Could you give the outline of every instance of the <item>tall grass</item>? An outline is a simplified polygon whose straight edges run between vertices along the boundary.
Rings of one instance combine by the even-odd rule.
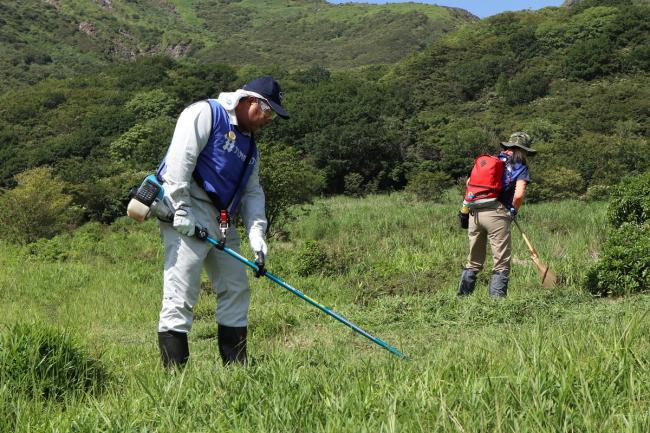
[[[605,205],[568,202],[526,206],[519,220],[543,259],[564,277],[564,285],[552,290],[543,289],[520,236],[515,233],[513,270],[509,297],[499,303],[488,299],[484,274],[473,297],[458,300],[453,293],[467,252],[466,233],[456,227],[457,204],[414,204],[401,194],[354,199],[341,197],[317,202],[309,216],[300,218],[289,230],[287,240],[270,240],[269,269],[296,287],[413,357],[411,363],[400,360],[267,280],[251,278],[252,296],[249,339],[250,367],[222,367],[216,348],[213,295],[205,288],[195,309],[195,322],[190,337],[191,361],[183,372],[170,373],[161,369],[155,337],[160,298],[162,252],[155,223],[136,224],[124,219],[111,227],[88,226],[73,236],[53,240],[37,249],[7,247],[0,255],[3,314],[0,323],[7,325],[35,318],[73,333],[92,355],[100,356],[111,376],[103,393],[71,393],[63,405],[41,397],[29,398],[0,383],[0,410],[12,415],[0,423],[0,431],[74,431],[355,432],[428,432],[432,431],[499,432],[555,432],[650,431],[649,325],[645,319],[650,296],[640,295],[601,301],[578,289],[586,269],[599,252]],[[56,248],[60,254],[48,254],[48,248]]]

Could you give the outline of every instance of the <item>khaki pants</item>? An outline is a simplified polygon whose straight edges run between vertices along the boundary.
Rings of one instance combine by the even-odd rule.
[[[512,220],[510,215],[503,205],[499,204],[498,207],[493,207],[474,210],[469,221],[468,233],[470,248],[468,257],[468,261],[465,268],[474,272],[479,272],[483,269],[486,256],[486,250],[488,239],[489,241],[493,258],[493,272],[502,272],[508,275],[510,270],[510,263],[512,255],[511,240],[511,231],[510,229]]]

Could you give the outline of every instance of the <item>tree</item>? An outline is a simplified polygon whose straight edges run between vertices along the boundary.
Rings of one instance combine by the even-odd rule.
[[[500,73],[506,71],[508,68],[510,61],[506,56],[486,55],[477,59],[471,58],[460,63],[454,68],[454,76],[459,86],[460,93],[464,99],[469,100],[475,99],[485,87],[493,85],[497,80]]]
[[[543,71],[533,69],[529,69],[518,74],[510,80],[505,79],[505,74],[501,75],[497,83],[497,93],[505,99],[508,104],[512,105],[516,105],[530,102],[539,97],[546,96],[549,86],[549,80],[545,75]]]
[[[38,167],[21,173],[15,176],[17,185],[14,189],[0,191],[0,199],[4,205],[0,209],[0,235],[4,238],[17,243],[24,244],[32,242],[42,238],[49,238],[67,229],[75,226],[79,219],[81,209],[71,206],[72,197],[65,192],[66,184],[52,175],[52,170],[48,167]]]
[[[575,78],[589,80],[615,72],[618,68],[618,61],[615,55],[613,42],[606,37],[599,37],[578,42],[568,49],[565,65],[567,75],[571,78]]]
[[[585,189],[585,183],[580,173],[574,169],[561,166],[549,166],[539,177],[539,181],[532,182],[527,190],[527,200],[531,202],[546,200],[557,200],[577,198]]]
[[[331,74],[329,70],[319,65],[314,65],[306,70],[296,73],[296,80],[304,84],[316,84],[322,81],[329,81],[331,78]]]
[[[174,119],[166,116],[160,116],[144,122],[136,124],[111,144],[109,149],[109,153],[114,160],[125,163],[131,168],[139,168],[148,170],[154,169],[161,161],[173,133],[174,123]]]
[[[322,172],[308,165],[300,156],[294,148],[284,145],[267,146],[260,143],[262,158],[260,164],[260,175],[266,198],[266,211],[268,222],[268,228],[274,227],[291,218],[291,210],[293,206],[311,201],[313,197],[324,188],[324,176]]]
[[[176,98],[168,94],[163,89],[155,89],[150,91],[139,92],[126,104],[125,108],[131,111],[135,116],[138,121],[145,121],[155,117],[163,116],[172,116],[180,101]]]
[[[451,177],[445,173],[438,171],[435,172],[421,171],[412,176],[405,190],[413,195],[420,201],[438,201],[446,188],[450,187],[454,183]]]

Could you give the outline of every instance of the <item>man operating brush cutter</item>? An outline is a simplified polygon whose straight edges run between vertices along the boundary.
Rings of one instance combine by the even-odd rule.
[[[253,134],[269,123],[276,114],[286,119],[288,115],[281,105],[282,95],[278,83],[270,77],[263,77],[250,82],[235,92],[220,94],[218,98],[196,103],[185,109],[179,118],[170,147],[155,177],[150,175],[134,193],[127,212],[133,218],[141,220],[152,214],[160,219],[160,228],[165,248],[164,269],[164,292],[158,330],[159,346],[163,364],[167,367],[184,365],[189,357],[188,334],[191,330],[194,306],[199,296],[201,268],[205,268],[217,297],[218,346],[223,363],[246,363],[247,316],[249,303],[249,288],[244,265],[249,266],[258,277],[263,275],[398,356],[405,357],[402,353],[364,331],[346,319],[308,297],[264,269],[264,262],[268,252],[264,237],[267,224],[264,193],[259,183],[259,159]],[[231,223],[238,210],[246,226],[251,248],[256,256],[255,264],[239,255],[240,237]]]
[[[341,323],[397,356],[406,360],[411,360],[405,354],[378,338],[373,336],[341,315],[319,303],[265,269],[264,256],[261,252],[256,255],[256,261],[252,262],[226,246],[227,242],[223,233],[219,233],[218,240],[210,236],[207,229],[196,227],[194,235],[199,239],[207,242],[212,245],[218,250],[224,252],[252,269],[257,277],[264,276],[332,317]],[[154,176],[150,174],[139,188],[132,191],[128,214],[139,222],[152,215],[165,222],[171,223],[174,217],[174,213],[165,197],[163,188]]]
[[[240,238],[232,223],[236,214],[240,214],[246,227],[251,249],[262,258],[267,255],[267,246],[264,238],[267,225],[264,193],[259,181],[259,157],[254,134],[269,124],[277,115],[285,119],[289,117],[281,104],[283,96],[279,85],[272,77],[266,76],[253,80],[234,92],[221,93],[217,98],[198,102],[186,108],[179,117],[169,149],[157,172],[157,179],[164,187],[164,198],[173,210],[172,222],[160,221],[160,229],[165,249],[164,264],[164,291],[158,329],[158,338],[162,361],[165,366],[185,364],[189,356],[188,335],[192,326],[194,306],[198,299],[201,269],[205,268],[217,297],[216,314],[219,352],[224,363],[246,363],[247,318],[250,294],[245,268],[241,263],[194,236],[196,225],[208,228],[211,233],[219,233],[233,251],[239,251]]]

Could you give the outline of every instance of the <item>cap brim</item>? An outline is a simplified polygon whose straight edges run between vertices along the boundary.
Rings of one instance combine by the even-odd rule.
[[[277,115],[285,119],[289,119],[289,115],[283,107],[271,100],[267,98],[266,100]]]
[[[531,148],[522,145],[518,143],[508,142],[501,142],[501,145],[507,148],[516,147],[518,147],[524,150],[529,154],[532,155],[536,153],[537,151]]]

